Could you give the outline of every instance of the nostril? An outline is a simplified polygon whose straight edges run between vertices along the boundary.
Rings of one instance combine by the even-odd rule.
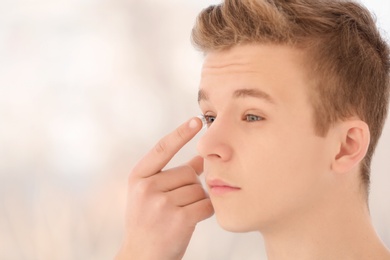
[[[209,154],[207,157],[210,159],[221,159],[221,156],[218,154]]]
[[[230,145],[223,143],[221,143],[215,140],[210,140],[205,134],[199,141],[197,145],[197,148],[199,155],[205,159],[212,160],[218,160],[227,161],[231,159],[232,155],[232,149]]]

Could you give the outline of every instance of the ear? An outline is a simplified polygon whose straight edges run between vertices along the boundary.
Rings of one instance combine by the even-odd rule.
[[[348,120],[340,123],[338,129],[340,138],[338,144],[338,149],[337,153],[334,158],[332,164],[332,168],[335,172],[340,173],[344,173],[348,172],[358,165],[362,161],[365,156],[367,152],[370,141],[370,134],[368,125],[364,122],[360,120]]]

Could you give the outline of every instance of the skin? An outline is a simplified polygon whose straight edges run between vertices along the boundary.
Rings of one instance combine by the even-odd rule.
[[[172,158],[188,141],[192,139],[201,128],[202,124],[198,118],[193,118],[159,141],[152,150],[141,159],[129,175],[126,217],[126,227],[124,241],[115,259],[120,260],[124,259],[151,260],[159,259],[164,260],[182,259],[197,223],[213,215],[213,207],[200,182],[198,176],[203,170],[203,159],[197,156],[185,164],[172,169],[162,170]]]
[[[208,53],[204,62],[200,86],[199,105],[208,122],[208,129],[198,143],[199,156],[187,163],[174,169],[162,170],[177,151],[201,129],[200,119],[193,118],[165,137],[135,166],[129,177],[125,239],[116,259],[135,259],[142,260],[155,259],[170,260],[182,258],[197,223],[211,216],[214,208],[218,222],[224,229],[235,232],[259,231],[263,235],[269,260],[302,259],[390,259],[390,254],[376,234],[371,223],[364,190],[360,182],[359,166],[366,153],[369,142],[369,129],[364,122],[355,117],[332,125],[325,137],[316,136],[313,126],[313,111],[308,90],[313,82],[307,74],[304,52],[287,46],[263,45],[241,45],[228,50]],[[197,177],[203,171],[203,166],[210,198],[206,195]],[[221,187],[221,181],[227,185]]]
[[[207,55],[203,67],[200,87],[199,104],[209,123],[209,128],[198,144],[198,149],[205,162],[205,176],[209,184],[216,180],[222,181],[235,188],[222,193],[212,187],[209,191],[218,222],[224,229],[235,232],[259,231],[263,235],[269,259],[390,259],[390,255],[378,238],[371,224],[363,188],[360,181],[359,163],[365,156],[369,142],[369,132],[367,124],[357,118],[351,118],[333,125],[325,137],[320,137],[315,133],[313,111],[308,90],[313,82],[306,72],[305,52],[285,46],[264,45],[244,45],[235,47],[227,51],[212,52]]]
[[[331,193],[329,187],[334,186],[336,181],[328,174],[332,161],[332,152],[336,148],[331,136],[323,138],[316,135],[312,126],[312,111],[307,92],[307,76],[298,61],[302,60],[301,53],[285,48],[246,46],[229,51],[209,54],[204,63],[200,88],[205,97],[199,101],[202,112],[213,122],[198,144],[198,150],[205,159],[206,178],[210,180],[218,178],[242,189],[240,191],[230,193],[225,196],[211,196],[220,223],[225,229],[238,232],[259,230],[282,223],[293,216],[299,216],[308,208],[314,207]],[[270,102],[263,98],[249,95],[237,97],[232,93],[242,89],[251,89],[264,92],[274,101]],[[248,121],[248,115],[254,116]]]

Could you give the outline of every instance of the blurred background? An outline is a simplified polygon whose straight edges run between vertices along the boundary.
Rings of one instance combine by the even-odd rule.
[[[199,114],[196,98],[202,57],[190,44],[190,33],[196,16],[204,7],[220,1],[192,0],[183,1],[173,0],[158,1],[144,0],[59,0],[55,1],[35,0],[1,0],[0,5],[0,259],[10,260],[35,259],[112,259],[122,239],[127,176],[134,163],[161,137],[191,116]],[[220,229],[212,218],[199,224],[185,256],[184,260],[201,259],[266,259],[260,234],[231,234]],[[370,202],[373,220],[381,238],[390,248],[390,162],[390,126],[388,121],[374,159]],[[390,32],[390,2],[381,0],[364,0],[364,4],[377,15],[379,25],[388,40]],[[170,162],[174,165],[189,159],[196,153],[196,138]]]

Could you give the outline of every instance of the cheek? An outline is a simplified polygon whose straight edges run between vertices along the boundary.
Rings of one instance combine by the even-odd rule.
[[[247,157],[243,156],[244,164],[242,162],[245,176],[242,176],[246,185],[250,188],[252,195],[258,194],[269,199],[284,200],[287,198],[306,196],[308,193],[315,192],[321,182],[327,165],[326,159],[326,147],[323,146],[324,141],[314,137],[298,138],[277,138],[265,140],[256,144],[252,149],[252,155]]]
[[[273,148],[253,150],[252,156],[247,157],[245,163],[240,163],[243,165],[240,179],[242,182],[243,192],[237,205],[240,212],[244,212],[240,223],[246,222],[248,230],[255,228],[259,229],[280,221],[283,222],[289,219],[293,216],[307,209],[313,208],[323,192],[324,188],[322,174],[318,172],[320,168],[318,164],[321,156],[316,153],[314,147],[308,146],[300,146],[295,150],[293,146],[281,148],[273,143]]]

